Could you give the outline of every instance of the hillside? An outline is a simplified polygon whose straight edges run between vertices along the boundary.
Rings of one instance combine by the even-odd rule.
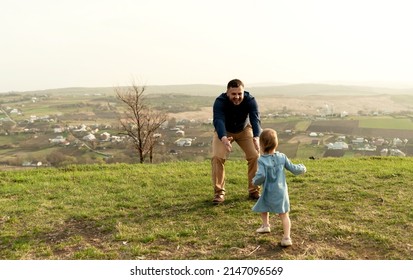
[[[404,88],[406,89],[379,87],[343,85],[315,84],[299,84],[263,86],[259,86],[253,85],[249,87],[247,83],[245,90],[252,92],[258,96],[307,96],[311,95],[332,96],[354,96],[377,95],[387,94],[396,95],[409,95],[413,94],[413,88]],[[216,96],[220,93],[226,91],[226,85],[191,84],[185,85],[145,85],[148,94],[181,94],[195,96]],[[104,95],[114,95],[114,87],[99,87],[91,88],[87,87],[69,88],[64,88],[28,91],[23,93],[32,94],[55,94],[59,95],[72,94],[88,94],[92,95],[98,93]]]
[[[209,161],[199,162],[177,162],[154,165],[124,164],[102,165],[74,165],[59,169],[43,168],[18,171],[0,171],[0,260],[41,259],[108,259],[131,260],[174,259],[267,259],[304,260],[355,259],[390,260],[413,259],[413,214],[411,210],[413,198],[413,158],[373,157],[307,160],[300,161],[307,166],[308,172],[300,177],[287,176],[290,192],[293,247],[285,249],[280,247],[281,225],[276,215],[271,215],[272,233],[265,235],[257,235],[254,230],[260,226],[260,216],[250,210],[254,202],[247,199],[245,161],[231,160],[227,162],[227,201],[222,205],[213,207]]]
[[[300,158],[331,156],[347,156],[395,154],[413,156],[413,95],[389,94],[379,94],[385,89],[342,86],[316,85],[281,85],[272,87],[265,86],[257,87],[257,102],[260,108],[263,128],[273,128],[279,132],[282,151],[292,158]],[[138,160],[119,126],[119,118],[125,109],[115,95],[113,88],[68,88],[20,93],[9,93],[0,95],[0,169],[33,165],[63,166],[69,164],[116,163],[133,163]],[[212,125],[212,105],[217,94],[223,89],[213,85],[183,85],[181,86],[166,86],[148,87],[148,104],[156,109],[167,113],[168,121],[158,132],[161,136],[154,155],[154,163],[182,160],[203,161],[210,157],[210,145],[214,129]],[[326,150],[342,136],[350,147],[347,151],[332,155]],[[232,158],[244,158],[239,149],[231,154]],[[363,145],[352,145],[355,138],[364,138]],[[190,139],[190,144],[181,148],[182,139]],[[310,137],[310,133],[317,133],[317,137]],[[293,95],[301,93],[317,95]],[[341,95],[327,95],[334,92]],[[350,91],[352,95],[342,95]],[[378,94],[369,96],[369,92]],[[177,129],[182,130],[177,135]]]

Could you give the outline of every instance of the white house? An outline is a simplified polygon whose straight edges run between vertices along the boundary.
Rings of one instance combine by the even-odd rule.
[[[328,149],[337,150],[348,150],[348,144],[344,142],[337,142],[333,143],[329,143],[327,146]]]
[[[14,114],[21,115],[22,113],[17,109],[12,109],[10,112],[10,114]]]
[[[79,132],[83,132],[87,131],[87,126],[84,124],[83,124],[77,129],[76,129],[72,131]]]
[[[82,140],[87,141],[92,141],[96,140],[96,139],[95,135],[91,134],[89,134],[85,136],[82,138]]]
[[[175,142],[176,145],[180,147],[187,146],[191,146],[192,144],[192,139],[190,138],[181,138],[176,141]]]
[[[390,156],[392,156],[405,157],[406,155],[406,154],[398,149],[390,149]]]
[[[353,147],[354,150],[363,151],[376,151],[377,149],[377,147],[373,145],[367,144],[363,144],[365,145],[358,145],[355,147]]]
[[[381,156],[387,156],[388,154],[388,149],[386,148],[382,149],[380,152]]]
[[[58,143],[56,144],[64,143],[66,142],[66,138],[62,137],[64,136],[58,135],[60,136],[55,137],[57,138],[49,139],[50,144],[51,143]]]
[[[393,142],[393,146],[399,147],[397,146],[402,146],[404,142],[399,138],[394,138],[392,144]]]
[[[365,142],[365,139],[360,137],[358,138],[357,138],[353,140],[352,139],[352,143],[357,144],[361,144]]]
[[[111,135],[107,132],[102,132],[104,133],[100,134],[100,139],[103,141],[109,141]]]
[[[186,133],[182,130],[178,130],[177,132],[176,130],[176,135],[179,136],[183,137],[185,134]]]
[[[122,142],[122,138],[119,136],[112,135],[110,138],[110,141],[113,142]]]
[[[42,166],[42,162],[40,161],[36,161],[28,162],[30,161],[26,161],[22,163],[22,166],[25,167],[38,167]]]
[[[375,144],[373,145],[379,146],[383,146],[384,142],[385,144],[385,139],[381,138],[378,138],[380,139],[376,139],[373,143]]]

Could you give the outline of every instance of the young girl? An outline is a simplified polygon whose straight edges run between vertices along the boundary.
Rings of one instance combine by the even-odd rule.
[[[284,235],[281,241],[281,246],[292,246],[292,241],[290,235],[291,222],[288,213],[290,209],[288,190],[284,168],[296,175],[298,175],[306,172],[306,167],[302,164],[294,164],[289,160],[285,154],[276,151],[278,144],[278,139],[276,131],[272,129],[264,129],[259,138],[260,145],[262,153],[258,161],[258,169],[253,181],[253,185],[262,185],[262,194],[252,209],[255,212],[261,212],[262,226],[255,232],[260,233],[270,233],[269,212],[276,213],[280,216],[282,223]]]

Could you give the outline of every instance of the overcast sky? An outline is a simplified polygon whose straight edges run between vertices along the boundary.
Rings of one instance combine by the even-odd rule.
[[[365,83],[413,85],[413,0],[210,0],[206,1],[182,0],[0,0],[0,92],[36,90],[66,87],[91,87],[127,85],[134,79],[146,85],[187,84],[212,84],[225,85],[231,78],[241,78],[246,84],[267,83],[316,83],[321,82],[344,83]]]

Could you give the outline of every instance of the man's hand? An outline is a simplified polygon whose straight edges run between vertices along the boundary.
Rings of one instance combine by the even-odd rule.
[[[260,150],[259,137],[255,137],[254,136],[253,141],[255,148],[259,154]]]
[[[233,139],[233,137],[222,136],[221,141],[224,145],[227,151],[230,152],[232,151],[232,146],[231,142]]]

